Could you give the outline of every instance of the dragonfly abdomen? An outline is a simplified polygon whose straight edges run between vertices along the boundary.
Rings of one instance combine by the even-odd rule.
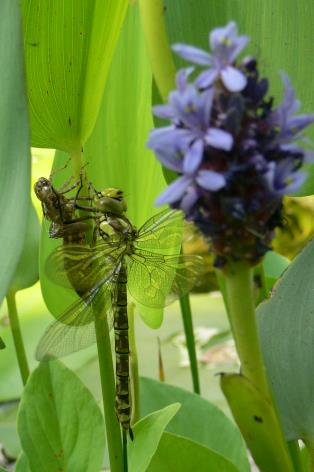
[[[131,408],[131,404],[129,382],[129,351],[128,328],[127,301],[127,275],[125,263],[123,261],[117,280],[117,296],[116,305],[114,311],[115,347],[116,359],[116,395],[115,406],[118,419],[123,429],[130,430]]]

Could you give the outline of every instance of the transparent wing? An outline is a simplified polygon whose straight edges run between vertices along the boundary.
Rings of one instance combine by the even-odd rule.
[[[119,248],[117,244],[103,241],[91,248],[80,245],[64,245],[57,248],[48,256],[45,267],[45,272],[48,278],[55,283],[64,287],[75,289],[78,293],[83,294],[93,287],[97,285],[98,281],[108,278],[115,270],[118,263],[123,246]]]
[[[63,357],[79,350],[86,348],[95,342],[94,320],[95,316],[106,316],[111,317],[111,313],[113,286],[110,280],[104,280],[99,282],[96,288],[90,290],[81,298],[73,304],[61,315],[59,319],[50,324],[41,338],[36,351],[36,359],[40,361],[45,360],[49,360],[54,357]]]
[[[127,257],[128,269],[128,288],[131,294],[136,300],[144,305],[156,308],[161,308],[183,295],[189,292],[195,284],[199,275],[203,269],[202,258],[198,256],[178,255],[177,256],[169,255],[154,254],[146,251],[137,250],[132,256]]]
[[[135,247],[139,249],[152,250],[172,249],[181,244],[184,226],[183,213],[176,210],[168,209],[150,218],[140,229],[138,237],[136,238]]]

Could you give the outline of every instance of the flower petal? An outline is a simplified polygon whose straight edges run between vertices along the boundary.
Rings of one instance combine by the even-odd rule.
[[[174,171],[178,173],[182,173],[183,169],[183,158],[177,155],[173,150],[161,149],[157,149],[156,148],[155,153],[158,159],[165,167]]]
[[[184,213],[188,214],[189,213],[191,209],[197,201],[199,197],[199,193],[197,188],[194,186],[190,186],[187,190],[181,201],[180,206]]]
[[[212,64],[212,59],[210,54],[203,50],[195,47],[183,44],[175,44],[172,46],[172,50],[181,57],[186,60],[201,65],[207,65],[207,66]]]
[[[235,68],[231,66],[227,66],[222,69],[221,74],[221,78],[223,83],[228,90],[232,92],[238,92],[244,89],[247,83],[247,80],[245,76],[242,72]]]
[[[212,68],[202,72],[197,78],[195,82],[198,87],[201,88],[205,88],[209,87],[213,84],[217,77],[219,73],[217,69],[216,68]]]
[[[184,158],[183,168],[183,172],[186,174],[193,174],[198,168],[202,160],[204,147],[204,144],[202,140],[196,140],[192,145],[187,153]]]
[[[194,68],[195,67],[188,67],[190,68],[181,69],[177,72],[176,77],[176,84],[177,88],[180,93],[184,92],[188,84],[187,79],[189,75],[193,72]]]
[[[163,193],[159,196],[155,202],[157,206],[160,206],[167,203],[174,203],[181,199],[192,180],[189,176],[184,175],[173,182],[169,185]]]
[[[217,128],[210,128],[206,134],[205,139],[206,142],[211,146],[217,149],[222,149],[226,151],[230,151],[233,145],[233,138],[231,134],[225,131],[221,130]]]
[[[172,107],[169,105],[157,105],[152,108],[153,112],[154,115],[160,118],[165,119],[173,119],[174,117],[174,113]]]
[[[199,185],[206,190],[212,191],[216,191],[222,188],[226,185],[226,181],[224,176],[222,174],[212,171],[203,170],[199,171],[196,177],[196,180]]]

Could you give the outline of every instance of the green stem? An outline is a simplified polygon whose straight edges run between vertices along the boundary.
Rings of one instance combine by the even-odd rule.
[[[306,441],[304,438],[304,443],[306,447],[308,454],[308,472],[314,472],[314,442],[311,438],[310,440],[306,439]]]
[[[142,24],[147,49],[154,77],[161,96],[165,101],[171,89],[172,91],[175,87],[175,79],[176,69],[172,58],[172,54],[170,49],[165,25],[164,16],[165,14],[163,2],[162,0],[139,0]]]
[[[16,354],[23,385],[25,385],[30,373],[26,355],[25,349],[20,326],[16,305],[15,292],[9,291],[6,297],[11,330],[15,347]]]
[[[182,318],[184,327],[186,342],[190,362],[191,376],[192,374],[193,389],[194,393],[200,394],[200,386],[198,369],[196,353],[195,346],[195,341],[194,334],[192,317],[189,297],[190,296],[186,295],[180,298],[180,303]]]
[[[241,363],[242,374],[258,389],[263,393],[268,400],[271,401],[272,396],[270,391],[263,360],[257,328],[253,292],[253,271],[246,263],[238,262],[228,266],[224,274],[225,276],[229,313],[233,333],[237,350]]]
[[[131,387],[132,409],[132,419],[131,421],[132,425],[137,422],[140,418],[140,393],[139,380],[138,359],[136,347],[135,336],[134,322],[135,304],[129,302],[128,307],[129,338],[130,362],[130,373]]]
[[[83,165],[83,154],[82,149],[81,147],[76,150],[75,150],[70,153],[70,157],[72,165],[73,173],[74,180],[77,181],[80,179],[81,170]]]
[[[292,459],[293,464],[295,472],[303,472],[304,470],[301,457],[300,448],[297,440],[293,441],[290,441],[287,443],[291,459]]]
[[[97,342],[100,376],[102,391],[104,412],[106,428],[108,448],[109,452],[110,468],[111,472],[123,472],[123,454],[120,427],[115,411],[115,380],[108,324],[106,316],[102,317],[96,313],[95,316],[95,327]]]

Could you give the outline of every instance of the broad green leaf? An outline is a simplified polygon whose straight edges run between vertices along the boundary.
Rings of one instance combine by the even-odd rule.
[[[52,0],[43,2],[39,0],[23,0],[24,38],[31,123],[32,127],[32,146],[54,148],[75,152],[79,151],[93,129],[97,117],[110,64],[127,8],[127,0]]]
[[[140,403],[141,407],[141,414],[146,415],[157,409],[163,408],[174,401],[180,402],[181,406],[180,410],[171,421],[165,430],[190,439],[198,443],[227,458],[237,468],[243,472],[250,470],[244,441],[237,427],[214,405],[200,396],[179,388],[147,378],[141,378],[141,399]]]
[[[278,421],[272,408],[268,402],[252,384],[243,376],[239,374],[226,374],[221,376],[221,387],[227,399],[234,418],[238,425],[249,447],[255,462],[262,471],[293,472],[293,468],[287,448],[283,445],[282,434],[278,426]]]
[[[24,63],[21,33],[21,20],[18,0],[2,0],[0,4],[0,61],[1,65],[0,78],[0,87],[1,91],[0,102],[0,180],[1,194],[0,198],[1,216],[0,224],[1,228],[0,245],[0,303],[8,289],[22,250],[28,217],[29,201],[30,161],[29,142],[29,135],[25,89]]]
[[[54,472],[58,469],[81,472],[97,472],[101,469],[104,451],[104,425],[102,416],[98,406],[91,394],[74,373],[58,361],[43,363],[32,373],[23,393],[18,418],[18,430],[23,449],[28,459],[31,470],[35,472],[42,470],[46,472]]]
[[[164,181],[160,167],[153,155],[145,146],[149,131],[153,126],[151,111],[151,71],[147,58],[140,25],[138,9],[136,5],[131,5],[122,29],[110,70],[100,111],[95,128],[84,149],[85,159],[89,164],[86,169],[89,178],[97,189],[116,186],[124,190],[128,204],[128,216],[135,225],[139,226],[157,210],[153,208],[155,199],[163,187]],[[41,241],[40,264],[40,278],[45,301],[50,311],[55,315],[60,314],[74,299],[62,289],[51,284],[45,277],[43,268],[47,256],[57,242],[48,240],[47,229]],[[140,312],[151,327],[159,327],[162,320],[162,310],[144,309]],[[54,180],[59,187],[72,173],[69,165],[65,170],[56,174]],[[61,168],[66,161],[66,155],[57,153],[54,169]]]
[[[156,451],[163,432],[169,422],[180,408],[180,404],[174,403],[161,410],[152,413],[136,423],[133,429],[134,439],[133,441],[129,441],[128,445],[129,465],[129,472],[145,472],[152,458]]]
[[[289,259],[273,251],[269,251],[266,255],[263,261],[263,266],[265,274],[266,280],[267,289],[270,290],[276,281],[281,275],[290,263]]]
[[[209,50],[208,33],[212,28],[225,25],[229,20],[235,20],[239,27],[239,31],[250,36],[251,40],[249,47],[245,49],[244,55],[255,55],[258,59],[262,76],[267,76],[270,81],[270,93],[276,97],[277,104],[282,94],[282,82],[279,75],[280,70],[286,71],[289,75],[296,90],[297,97],[301,100],[303,111],[314,112],[314,95],[313,88],[309,86],[309,77],[313,77],[314,65],[312,58],[314,54],[314,33],[312,21],[314,10],[314,3],[303,0],[299,0],[297,9],[294,0],[226,0],[199,0],[195,1],[185,0],[178,2],[170,0],[164,0],[166,25],[170,43],[180,42],[189,44]],[[309,166],[311,170],[311,178],[302,188],[298,195],[308,195],[314,193],[313,166]],[[174,54],[175,64],[179,67],[187,67],[188,63],[180,59]],[[314,133],[314,125],[309,133],[313,139]]]
[[[193,472],[197,469],[197,472],[240,472],[241,470],[236,467],[224,457],[209,449],[201,445],[186,438],[165,432],[162,436],[157,450],[146,472],[159,472],[165,470],[168,472]]]
[[[147,218],[157,211],[153,209],[155,199],[165,184],[160,167],[154,156],[146,147],[149,132],[153,127],[151,108],[151,71],[146,54],[137,5],[132,5],[129,9],[117,46],[110,70],[99,116],[93,133],[84,149],[86,160],[90,163],[87,169],[88,174],[96,188],[115,187],[124,189],[128,204],[128,215],[133,223],[138,226],[144,223]]]
[[[30,204],[30,209],[28,215],[26,234],[24,242],[24,246],[13,278],[11,282],[10,289],[15,292],[29,287],[38,281],[38,265],[39,243],[40,228],[38,218],[34,208],[32,204]]]
[[[261,339],[266,365],[269,373],[285,433],[288,440],[303,438],[314,439],[314,411],[313,398],[314,384],[313,369],[314,347],[314,320],[313,316],[314,304],[314,241],[311,241],[294,261],[290,265],[273,290],[273,295],[268,302],[261,304],[258,310],[258,316]]]
[[[28,461],[26,455],[22,452],[17,461],[16,464],[14,471],[17,472],[31,472]]]
[[[19,454],[21,450],[21,445],[17,433],[16,428],[16,424],[18,404],[18,400],[2,404],[0,411],[0,440],[4,451],[9,457],[16,458]],[[3,381],[7,381],[4,378]]]

